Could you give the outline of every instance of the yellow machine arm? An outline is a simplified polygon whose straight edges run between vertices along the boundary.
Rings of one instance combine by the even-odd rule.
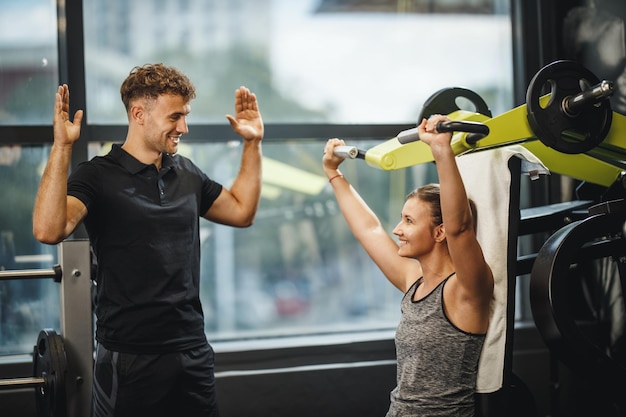
[[[456,155],[498,147],[519,144],[525,147],[541,160],[550,171],[577,179],[608,187],[620,177],[626,164],[626,116],[614,112],[610,131],[600,146],[586,153],[568,154],[560,152],[543,144],[531,130],[526,117],[526,105],[522,105],[493,118],[481,114],[459,110],[447,115],[452,120],[457,120],[481,122],[489,127],[489,134],[472,146],[466,142],[467,132],[457,132],[453,135],[452,146]],[[395,170],[433,161],[433,157],[428,145],[419,141],[403,144],[395,137],[365,151],[365,161],[371,166],[385,170]]]

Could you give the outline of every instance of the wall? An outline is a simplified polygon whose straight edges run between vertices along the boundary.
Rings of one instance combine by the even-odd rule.
[[[395,385],[395,351],[392,339],[330,345],[284,348],[220,353],[216,347],[216,372],[218,376],[218,396],[222,415],[227,417],[318,416],[331,417],[338,416],[383,417],[389,404],[389,393]],[[542,410],[547,410],[547,390],[549,379],[546,366],[548,354],[531,331],[516,343],[522,347],[514,352],[513,367],[520,367],[520,377],[530,382]],[[32,390],[0,391],[0,416],[5,417],[36,417]],[[23,362],[17,365],[0,366],[1,378],[29,375],[30,365]]]

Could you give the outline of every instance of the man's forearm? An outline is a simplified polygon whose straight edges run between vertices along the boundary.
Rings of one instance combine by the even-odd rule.
[[[262,149],[260,140],[252,140],[248,141],[244,141],[240,170],[230,190],[232,194],[240,204],[242,211],[251,224],[256,214],[258,207],[261,193],[262,175]]]
[[[67,221],[67,180],[72,152],[72,146],[53,144],[47,164],[41,179],[34,206],[33,215],[33,234],[40,241],[44,243],[56,243],[66,237],[65,232]]]

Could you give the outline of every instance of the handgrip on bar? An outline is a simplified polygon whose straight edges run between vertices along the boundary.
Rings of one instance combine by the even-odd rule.
[[[467,132],[473,135],[468,135],[468,143],[473,144],[481,138],[489,134],[489,127],[483,123],[466,121],[445,121],[437,124],[437,132]],[[396,137],[401,144],[407,144],[419,140],[418,127],[402,131],[396,136]]]
[[[354,146],[349,146],[345,145],[343,146],[339,146],[335,147],[333,151],[334,155],[340,157],[348,159],[353,159],[357,158],[364,159],[365,157],[365,152],[361,150]]]

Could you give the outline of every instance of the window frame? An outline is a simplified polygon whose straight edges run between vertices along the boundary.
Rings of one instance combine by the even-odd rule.
[[[86,109],[86,89],[84,41],[83,0],[57,0],[58,69],[60,84],[70,84],[72,93],[70,115],[78,109]],[[279,143],[285,140],[308,140],[334,137],[340,134],[342,138],[377,141],[392,138],[400,131],[413,128],[415,124],[278,124],[266,123],[264,143]],[[75,145],[72,156],[71,169],[88,158],[88,146],[90,142],[109,142],[112,138],[121,139],[126,136],[127,125],[97,124],[89,124],[89,112],[85,111],[80,139]],[[0,145],[18,144],[23,145],[45,145],[53,143],[52,125],[11,126],[0,125]],[[226,140],[240,140],[226,122],[222,124],[190,124],[189,132],[183,139],[190,143],[205,143],[222,142]],[[516,0],[511,0],[512,31],[523,22],[515,14],[519,7],[514,7]],[[512,58],[514,71],[514,84],[520,85],[516,72],[520,67],[519,61],[523,59],[518,53],[514,53]],[[310,336],[292,336],[292,340],[296,345],[309,346]],[[337,333],[328,336],[320,335],[321,340],[327,339],[329,344],[339,342]],[[86,232],[80,227],[70,238],[86,238]],[[388,340],[390,336],[388,330],[381,330],[379,340]],[[231,342],[223,342],[223,348],[237,350]],[[350,342],[355,340],[355,334],[346,334],[344,340]],[[514,100],[519,102],[520,91],[514,91]],[[255,342],[248,340],[244,342],[249,347],[253,347]],[[279,338],[276,345],[283,345],[285,338]],[[372,338],[372,334],[368,332],[363,337],[368,340]],[[256,344],[260,346],[267,346],[267,341]],[[53,102],[50,105],[51,120]]]

